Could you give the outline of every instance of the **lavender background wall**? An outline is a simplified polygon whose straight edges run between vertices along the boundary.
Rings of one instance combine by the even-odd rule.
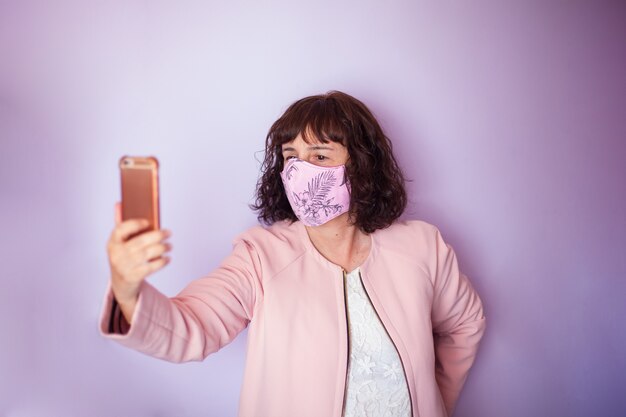
[[[0,1],[0,417],[190,417],[235,415],[243,369],[246,334],[204,362],[174,365],[125,349],[99,336],[96,324],[109,274],[105,244],[113,225],[113,205],[119,198],[117,160],[121,154],[151,154],[161,158],[162,224],[173,231],[173,263],[149,280],[169,296],[212,269],[229,251],[232,237],[257,221],[246,205],[251,201],[265,134],[270,125],[293,100],[337,88],[361,98],[376,113],[391,139],[408,177],[411,202],[406,218],[420,218],[438,225],[485,302],[489,328],[455,416],[626,416],[626,330],[623,322],[626,312],[626,166],[626,8],[624,2],[545,1],[532,4],[355,1],[267,2],[59,1]]]

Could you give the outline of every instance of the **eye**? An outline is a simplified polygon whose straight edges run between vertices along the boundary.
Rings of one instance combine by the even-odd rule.
[[[292,155],[291,155],[284,157],[284,159],[285,161],[296,158],[296,156]]]
[[[322,155],[317,155],[316,158],[317,161],[324,161],[328,159],[326,156]]]

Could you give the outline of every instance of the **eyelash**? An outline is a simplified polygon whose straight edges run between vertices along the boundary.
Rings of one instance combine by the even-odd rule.
[[[328,159],[326,156],[322,155],[316,155],[315,157],[319,162],[324,161]],[[293,158],[296,158],[296,156],[292,155],[285,157],[285,161],[289,160]]]

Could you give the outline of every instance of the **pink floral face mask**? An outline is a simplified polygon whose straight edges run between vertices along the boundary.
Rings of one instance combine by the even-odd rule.
[[[298,219],[308,226],[319,226],[348,211],[350,200],[350,192],[345,177],[345,165],[330,167],[321,167],[296,158],[292,158],[287,161],[281,175],[282,180],[290,204]]]

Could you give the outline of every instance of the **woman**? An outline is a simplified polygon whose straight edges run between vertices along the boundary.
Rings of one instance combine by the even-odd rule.
[[[214,272],[192,282],[175,297],[169,299],[144,280],[146,276],[168,264],[169,231],[152,231],[127,239],[147,226],[143,220],[119,221],[119,203],[116,226],[107,244],[112,276],[101,318],[101,332],[107,337],[149,355],[173,362],[200,360],[233,340],[244,328],[248,327],[248,347],[239,416],[450,416],[474,357],[485,327],[481,301],[458,266],[453,249],[445,243],[436,227],[421,221],[397,222],[407,203],[403,177],[392,154],[391,145],[366,105],[348,95],[337,91],[305,98],[292,104],[268,132],[265,158],[254,207],[265,225],[252,228],[236,238],[232,252]]]

